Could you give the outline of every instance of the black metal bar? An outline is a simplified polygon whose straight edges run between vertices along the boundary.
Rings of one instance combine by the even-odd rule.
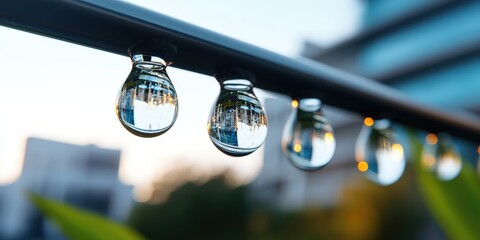
[[[0,0],[0,24],[10,27],[126,56],[128,47],[139,40],[153,38],[160,38],[176,45],[178,53],[173,66],[195,72],[213,76],[218,69],[231,66],[248,69],[256,75],[256,86],[265,89],[294,96],[302,96],[319,97],[327,104],[371,116],[388,117],[395,121],[434,132],[449,132],[454,135],[476,141],[480,141],[480,120],[461,113],[452,114],[440,111],[412,100],[398,92],[374,81],[343,72],[325,65],[306,60],[294,60],[172,18],[140,7],[119,1],[95,0],[71,1],[50,0],[10,1]]]

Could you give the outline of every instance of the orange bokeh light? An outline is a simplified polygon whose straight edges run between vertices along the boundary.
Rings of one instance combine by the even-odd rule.
[[[368,163],[364,161],[360,161],[357,166],[357,167],[360,172],[364,172],[368,170]]]
[[[298,102],[297,100],[292,100],[291,104],[293,108],[297,108],[299,103]]]
[[[427,134],[425,138],[426,142],[431,145],[433,145],[437,143],[438,142],[438,138],[435,134],[431,133],[429,134]]]
[[[373,125],[374,123],[374,122],[373,118],[369,117],[366,117],[364,120],[364,124],[369,127]]]

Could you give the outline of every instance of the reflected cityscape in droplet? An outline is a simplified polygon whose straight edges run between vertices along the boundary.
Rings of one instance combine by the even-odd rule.
[[[267,120],[265,112],[257,98],[253,92],[252,87],[250,82],[246,80],[228,80],[222,82],[221,91],[217,101],[212,110],[212,112],[207,124],[208,132],[211,140],[217,148],[228,155],[239,156],[248,155],[260,147],[266,138],[267,130]]]
[[[392,131],[390,121],[385,119],[381,120],[374,120],[370,118],[365,118],[365,124],[360,133],[356,146],[356,158],[358,170],[364,174],[368,179],[380,185],[391,185],[400,179],[405,169],[406,162],[402,145],[397,140],[393,130]]]
[[[284,129],[282,140],[282,147],[284,153],[293,165],[302,170],[318,170],[328,164],[332,158],[335,150],[335,140],[332,127],[328,122],[321,112],[321,100],[312,98],[306,98],[299,101],[293,100],[292,105],[293,109]]]
[[[449,181],[457,177],[461,171],[462,165],[461,157],[459,152],[457,148],[452,140],[450,136],[444,133],[437,135],[430,133],[425,138],[426,142],[423,149],[422,156],[422,166],[429,171],[433,172],[440,180],[445,181]]]
[[[178,110],[178,100],[174,87],[165,70],[166,66],[162,60],[157,58],[142,56],[134,55],[134,65],[120,92],[117,104],[117,114],[119,119],[124,127],[133,134],[143,137],[152,137],[157,136],[167,131],[174,123],[176,119]]]

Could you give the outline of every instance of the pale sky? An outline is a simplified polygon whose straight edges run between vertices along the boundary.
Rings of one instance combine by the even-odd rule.
[[[179,114],[175,125],[164,135],[150,139],[143,139],[130,134],[120,125],[114,111],[116,96],[131,69],[131,63],[129,58],[108,53],[3,27],[0,27],[0,53],[0,79],[2,86],[0,97],[0,184],[6,184],[14,181],[19,177],[24,155],[26,138],[32,136],[81,145],[94,144],[100,147],[121,149],[122,153],[120,177],[123,182],[142,188],[173,164],[180,164],[181,159],[204,170],[227,166],[234,170],[239,182],[248,182],[254,178],[262,166],[263,149],[243,158],[229,157],[218,151],[209,140],[206,129],[206,121],[219,89],[218,84],[214,78],[172,68],[167,69],[179,96]],[[208,5],[203,1],[173,1],[131,1],[163,13],[282,54],[294,57],[298,55],[304,40],[309,39],[325,47],[353,34],[358,27],[361,10],[360,0],[316,1],[305,1],[301,4],[290,1],[280,4],[276,1],[208,1]]]
[[[314,0],[292,1],[265,0],[261,1],[249,0],[211,0],[207,1],[175,0],[162,1],[140,0],[130,0],[128,1],[167,15],[223,34],[287,56],[297,56],[302,48],[302,43],[307,39],[325,47],[330,46],[350,36],[357,31],[360,24],[362,10],[362,0]]]

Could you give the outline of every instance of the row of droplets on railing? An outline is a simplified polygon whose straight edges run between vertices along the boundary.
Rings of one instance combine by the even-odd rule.
[[[136,43],[128,51],[134,65],[119,94],[116,110],[120,122],[129,132],[142,137],[153,137],[158,136],[170,129],[176,120],[178,109],[178,98],[174,87],[166,71],[166,67],[171,64],[177,49],[169,43],[161,40],[149,40]],[[221,86],[221,91],[208,119],[207,128],[211,141],[220,151],[233,156],[245,156],[257,150],[264,142],[267,132],[267,118],[264,110],[254,93],[252,83],[255,79],[253,74],[245,70],[237,68],[226,68],[218,71],[215,75]],[[335,139],[332,127],[322,113],[322,102],[315,98],[302,98],[291,101],[293,110],[284,129],[282,140],[282,150],[293,165],[303,170],[318,170],[328,164],[334,155],[335,147]],[[403,147],[396,137],[389,120],[385,119],[375,120],[367,116],[364,121],[364,126],[357,141],[355,157],[357,161],[357,168],[369,179],[381,185],[389,185],[397,181],[403,174],[406,163]],[[436,173],[439,179],[447,181],[456,177],[460,172],[462,165],[459,152],[447,134],[428,134],[422,156],[422,163],[428,169]]]

